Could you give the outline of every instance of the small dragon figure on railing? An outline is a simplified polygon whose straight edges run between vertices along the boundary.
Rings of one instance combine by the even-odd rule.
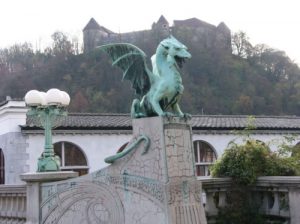
[[[131,109],[131,114],[132,118],[136,118],[156,116],[176,116],[188,118],[191,116],[182,112],[178,103],[183,93],[184,88],[182,82],[180,71],[182,64],[187,58],[191,58],[191,54],[188,52],[187,47],[172,36],[161,41],[156,50],[156,54],[151,57],[152,65],[152,72],[148,69],[146,61],[146,54],[140,49],[132,44],[122,43],[111,44],[100,46],[99,48],[107,53],[113,61],[112,65],[120,68],[123,72],[123,80],[126,79],[131,81],[133,89],[135,89],[136,97],[133,101]]]

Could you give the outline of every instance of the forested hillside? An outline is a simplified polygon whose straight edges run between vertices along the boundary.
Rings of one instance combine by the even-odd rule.
[[[233,54],[223,50],[207,48],[199,44],[193,37],[193,32],[186,30],[174,30],[174,36],[188,46],[193,58],[185,63],[182,70],[185,89],[181,104],[184,111],[193,114],[231,114],[300,115],[300,68],[282,51],[276,50],[264,45],[252,46],[244,32],[235,33],[232,37]],[[71,97],[70,111],[77,112],[90,112],[129,113],[133,94],[129,83],[121,81],[121,71],[112,67],[108,58],[105,54],[96,50],[88,54],[80,54],[77,45],[72,43],[63,33],[58,32],[53,34],[53,46],[42,51],[34,51],[31,45],[27,43],[16,45],[6,49],[0,49],[0,102],[8,95],[14,98],[22,98],[28,90],[34,89],[45,91],[51,88],[59,88],[69,93]],[[157,43],[147,43],[143,41],[135,44],[145,51],[149,58],[154,53]]]

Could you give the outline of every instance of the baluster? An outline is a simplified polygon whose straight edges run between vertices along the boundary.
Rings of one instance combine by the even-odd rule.
[[[261,208],[261,211],[265,213],[268,213],[269,208],[268,203],[269,205],[268,200],[268,192],[266,191],[262,191],[263,197]]]
[[[10,194],[10,217],[16,217],[17,213],[16,211],[17,211],[16,205],[17,201],[17,193],[12,193],[14,194]]]
[[[14,194],[9,194],[8,192],[8,214],[7,212],[8,217],[13,217],[14,215],[14,207],[16,194],[12,193]]]
[[[4,203],[2,195],[0,193],[0,218],[2,216],[2,212],[4,208]]]
[[[4,196],[5,204],[4,205],[3,216],[6,218],[8,214],[7,215],[8,211],[8,199],[9,201],[8,196],[7,194],[3,194]]]
[[[18,193],[16,194],[16,198],[15,213],[15,217],[18,217],[16,218],[20,217],[20,207],[19,209],[20,206],[19,205],[21,196],[22,195]]]
[[[216,215],[218,212],[217,205],[218,207],[218,201],[216,204],[215,198],[215,194],[219,193],[217,192],[206,192],[206,202],[207,202],[205,206],[205,210],[208,214],[209,215]]]
[[[279,202],[279,196],[278,191],[273,190],[274,201],[273,205],[271,209],[272,214],[278,214],[280,213]]]
[[[226,191],[220,191],[219,194],[219,207],[223,208],[224,207],[225,207],[227,203],[226,202]]]
[[[23,201],[22,205],[23,217],[26,217],[26,206],[27,200],[26,195],[23,195],[23,198],[22,203]]]

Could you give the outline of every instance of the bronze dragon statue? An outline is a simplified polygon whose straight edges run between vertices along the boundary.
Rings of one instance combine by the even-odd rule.
[[[184,89],[180,72],[180,69],[185,59],[191,58],[191,54],[188,52],[187,47],[172,36],[169,37],[160,42],[156,50],[156,54],[151,57],[152,67],[152,71],[148,69],[146,61],[146,54],[140,49],[132,44],[122,43],[111,44],[100,46],[99,48],[107,53],[113,61],[112,65],[120,68],[123,72],[123,79],[130,80],[132,84],[133,89],[135,89],[136,97],[133,101],[131,109],[131,114],[132,118],[136,118],[156,116],[173,116],[188,117],[191,116],[182,112],[178,103],[182,95]]]

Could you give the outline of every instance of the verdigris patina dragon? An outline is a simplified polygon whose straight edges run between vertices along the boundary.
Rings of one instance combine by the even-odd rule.
[[[180,72],[180,69],[185,59],[191,58],[191,54],[188,52],[187,47],[172,36],[161,41],[156,50],[156,54],[151,57],[152,65],[152,72],[148,69],[146,61],[146,54],[140,49],[132,44],[122,43],[111,44],[100,46],[99,48],[105,51],[111,58],[113,62],[112,65],[120,68],[123,72],[123,80],[126,79],[131,81],[136,93],[136,97],[133,101],[131,109],[131,114],[132,118],[136,118],[156,116],[173,116],[188,117],[191,116],[182,112],[178,104],[184,89]]]

